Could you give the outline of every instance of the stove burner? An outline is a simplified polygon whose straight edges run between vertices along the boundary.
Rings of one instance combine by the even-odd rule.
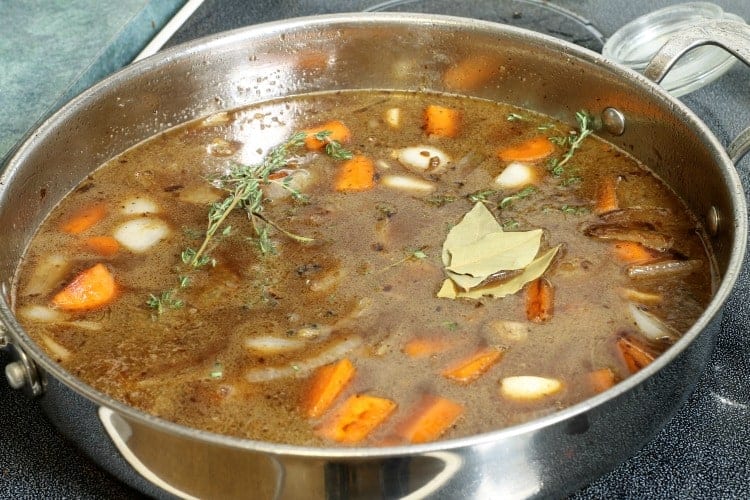
[[[500,2],[496,0],[480,0],[468,2],[458,2],[454,0],[391,0],[375,4],[363,10],[366,12],[387,11],[443,14],[491,21],[539,32],[565,40],[600,53],[604,43],[603,34],[588,20],[563,8],[536,0],[511,0]]]

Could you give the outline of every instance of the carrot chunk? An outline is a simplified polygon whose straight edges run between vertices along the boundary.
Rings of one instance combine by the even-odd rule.
[[[373,162],[368,157],[360,155],[356,155],[352,158],[342,163],[339,167],[335,180],[335,190],[342,192],[363,191],[371,189],[374,185],[374,177],[375,171]]]
[[[615,385],[615,373],[609,368],[602,368],[588,373],[587,376],[589,383],[593,390],[598,393],[605,391]]]
[[[542,159],[552,154],[554,150],[554,144],[545,136],[538,136],[527,140],[517,145],[501,149],[497,154],[500,159],[507,162],[514,161],[533,161]]]
[[[492,58],[482,55],[470,56],[449,67],[444,74],[443,81],[446,87],[451,90],[473,90],[478,88],[485,84],[499,72],[499,65]]]
[[[526,294],[526,315],[528,320],[537,323],[542,323],[548,321],[552,317],[554,305],[554,290],[549,281],[543,278],[538,278],[527,285]]]
[[[615,243],[614,248],[615,254],[619,260],[623,261],[630,264],[644,264],[652,261],[658,258],[659,254],[639,243],[635,242],[622,241]]]
[[[603,214],[618,209],[619,207],[616,190],[617,181],[611,176],[607,176],[601,180],[597,188],[595,208],[595,214]]]
[[[119,250],[119,244],[116,239],[110,236],[94,236],[86,239],[84,242],[85,246],[91,250],[103,256],[107,257],[115,255]]]
[[[311,379],[311,383],[303,401],[302,405],[306,415],[311,418],[315,418],[321,416],[329,407],[355,375],[356,369],[350,360],[345,358],[337,362],[322,367],[317,370]]]
[[[424,129],[427,134],[442,137],[448,137],[450,138],[458,136],[460,121],[460,111],[451,108],[435,105],[429,105],[425,108],[424,115]]]
[[[479,377],[488,370],[501,359],[503,352],[500,348],[486,347],[468,357],[461,360],[451,365],[442,372],[444,376],[458,382],[468,384]]]
[[[423,443],[436,440],[448,430],[464,412],[464,407],[448,399],[431,395],[425,395],[420,401],[410,416],[396,427],[395,432],[397,436],[412,443]]]
[[[55,295],[52,300],[53,306],[70,311],[83,311],[98,308],[112,301],[116,295],[117,287],[113,276],[103,264],[99,263],[77,275],[66,287]]]
[[[363,440],[376,428],[384,422],[396,408],[396,403],[388,399],[365,395],[353,395],[342,404],[329,419],[316,429],[317,435],[342,443],[355,443]]]
[[[304,131],[306,135],[304,142],[306,147],[310,150],[317,151],[323,149],[328,142],[335,141],[342,143],[346,142],[350,139],[351,135],[350,129],[340,121],[334,120],[322,124]],[[322,132],[331,132],[322,140],[315,136]]]
[[[635,373],[649,364],[656,358],[642,343],[630,337],[624,336],[617,339],[617,347],[628,369],[631,373]]]
[[[419,337],[411,340],[406,343],[402,351],[408,356],[414,358],[422,358],[431,356],[445,351],[451,348],[454,343],[444,338]]]
[[[83,208],[74,213],[72,217],[63,224],[61,228],[65,232],[71,234],[80,234],[94,225],[105,217],[107,212],[107,206],[103,203],[97,203]]]

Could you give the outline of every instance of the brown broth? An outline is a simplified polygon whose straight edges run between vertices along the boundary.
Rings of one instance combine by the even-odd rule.
[[[568,135],[570,126],[504,104],[444,95],[376,92],[325,93],[263,103],[209,120],[190,123],[154,137],[106,163],[63,200],[40,228],[18,273],[17,310],[24,326],[67,370],[99,390],[154,415],[195,428],[258,440],[321,446],[334,444],[314,432],[332,410],[319,419],[307,419],[299,409],[311,372],[304,363],[346,340],[358,346],[336,356],[352,358],[358,372],[332,407],[353,394],[364,393],[395,400],[398,409],[363,442],[372,446],[391,441],[393,430],[425,392],[460,403],[466,411],[442,438],[451,438],[489,431],[533,419],[579,402],[595,393],[586,375],[593,370],[610,367],[619,381],[631,374],[615,344],[623,332],[634,336],[657,353],[670,343],[645,341],[627,310],[623,287],[659,295],[662,302],[642,307],[682,333],[697,319],[712,295],[710,262],[697,222],[668,188],[633,158],[596,137],[587,138],[559,177],[546,172],[546,160],[531,162],[541,174],[535,192],[499,210],[497,201],[519,190],[508,190],[489,197],[487,204],[499,222],[512,232],[543,228],[542,249],[563,245],[544,277],[555,287],[553,319],[540,325],[527,321],[523,291],[501,299],[457,300],[435,298],[444,277],[441,249],[448,230],[474,206],[466,196],[489,188],[506,163],[496,158],[498,149],[537,135]],[[311,173],[312,182],[304,188],[307,204],[284,198],[265,203],[263,214],[289,232],[315,239],[303,245],[271,229],[276,254],[262,257],[247,215],[238,210],[229,217],[232,233],[220,237],[210,255],[217,264],[192,271],[180,262],[181,251],[199,246],[206,226],[207,206],[184,200],[193,192],[207,191],[208,181],[237,162],[256,164],[273,147],[296,131],[333,119],[343,120],[353,133],[345,148],[378,161],[375,189],[344,194],[331,189],[338,162],[324,154],[299,151],[295,164]],[[618,177],[617,194],[621,208],[652,207],[663,209],[662,217],[647,223],[676,241],[671,251],[681,260],[700,260],[702,264],[691,273],[663,279],[630,279],[625,273],[626,264],[614,257],[612,241],[585,236],[584,229],[604,220],[592,210],[598,184],[604,176]],[[82,313],[64,313],[62,320],[47,322],[30,319],[22,311],[34,305],[44,306],[77,272],[103,261],[121,287],[118,298],[104,308]],[[117,226],[137,216],[120,213],[127,199],[137,196],[153,200],[161,211],[148,216],[167,222],[171,234],[146,253],[120,252],[103,258],[81,244],[86,236],[111,234]],[[553,395],[524,403],[507,400],[498,393],[500,379],[518,375],[550,376],[563,382],[563,389]],[[502,359],[471,384],[459,384],[440,375],[447,366],[487,345],[505,350]],[[442,171],[414,175],[393,159],[393,150],[415,145],[437,146],[453,159]],[[455,138],[427,137],[422,127],[424,107],[435,103],[461,110],[461,133]],[[78,210],[101,200],[109,205],[108,216],[78,236],[61,232],[59,227]],[[70,264],[65,274],[41,293],[27,292],[40,263],[54,253]],[[383,175],[408,173],[437,184],[431,194],[413,194],[388,188],[377,182]],[[246,339],[263,335],[302,340],[304,348],[280,354],[261,354],[246,347]],[[157,314],[145,304],[150,295],[175,287],[180,275],[190,275],[190,284],[177,292],[186,305]],[[435,337],[449,340],[452,348],[423,359],[404,355],[404,344],[414,337]],[[247,380],[270,366],[284,369],[290,375],[267,383]],[[496,325],[504,320],[521,324],[521,338],[499,332]],[[401,109],[401,127],[391,128],[382,120],[386,109]],[[51,350],[47,337],[70,352],[70,357]],[[319,339],[302,339],[301,333],[324,332]],[[557,145],[553,157],[561,158],[566,149]],[[525,117],[508,121],[511,112]]]

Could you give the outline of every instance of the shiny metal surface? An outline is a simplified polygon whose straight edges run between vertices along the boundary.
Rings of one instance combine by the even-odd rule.
[[[739,272],[747,238],[746,205],[734,166],[716,139],[690,111],[642,76],[610,63],[597,54],[548,37],[475,20],[402,14],[352,14],[285,21],[236,31],[169,50],[127,68],[83,94],[42,125],[19,150],[0,178],[0,227],[8,229],[0,245],[0,282],[11,289],[13,273],[35,228],[66,193],[105,160],[153,134],[190,119],[269,98],[330,89],[369,88],[444,91],[441,72],[453,62],[473,53],[489,58],[497,70],[483,86],[463,92],[473,96],[506,101],[572,122],[574,112],[582,108],[599,115],[608,106],[621,110],[629,125],[621,136],[603,136],[651,166],[699,215],[715,207],[723,215],[721,229],[712,239],[720,280],[713,300],[700,319],[674,347],[642,371],[600,395],[552,415],[508,429],[467,438],[415,446],[387,448],[306,448],[249,441],[201,432],[165,422],[110,399],[66,373],[29,339],[12,314],[12,302],[0,301],[0,317],[15,343],[46,372],[47,390],[40,402],[63,433],[74,440],[83,432],[101,437],[84,451],[120,478],[149,495],[222,498],[247,496],[288,498],[309,497],[425,496],[474,498],[560,495],[605,472],[641,447],[668,419],[689,394],[709,359],[719,327],[723,305]],[[326,67],[302,67],[309,55],[326,54]]]

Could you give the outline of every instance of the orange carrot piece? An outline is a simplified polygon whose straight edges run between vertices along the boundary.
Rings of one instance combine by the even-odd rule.
[[[526,315],[528,320],[537,323],[542,323],[548,321],[552,317],[554,306],[554,290],[549,281],[543,278],[538,278],[527,285],[526,294]]]
[[[395,430],[396,435],[403,439],[412,443],[423,443],[436,440],[448,430],[464,412],[464,407],[448,399],[431,395],[425,395],[420,401],[411,415],[397,426]]]
[[[402,351],[408,356],[414,358],[422,358],[431,356],[445,351],[451,348],[454,343],[447,339],[441,338],[419,337],[411,340],[406,343]]]
[[[605,391],[615,385],[615,373],[609,368],[602,368],[588,373],[587,376],[589,383],[593,390],[598,393]]]
[[[607,176],[601,180],[598,186],[596,195],[595,214],[603,214],[618,209],[619,207],[616,191],[616,185],[617,181],[611,176]]]
[[[486,347],[473,354],[467,358],[462,359],[446,368],[442,374],[446,377],[461,383],[467,384],[478,378],[500,360],[503,354],[503,350],[493,347]]]
[[[110,236],[94,236],[87,238],[84,242],[85,246],[91,250],[103,256],[107,257],[115,255],[119,250],[119,244],[117,240]]]
[[[497,154],[500,159],[507,162],[514,161],[533,161],[545,158],[553,153],[554,149],[554,144],[545,136],[538,136],[527,140],[517,145],[501,149]]]
[[[331,418],[316,428],[316,433],[321,436],[342,443],[355,443],[363,440],[376,428],[384,422],[396,408],[396,403],[388,399],[365,395],[353,395],[337,408]]]
[[[427,134],[442,137],[447,137],[451,138],[458,136],[461,115],[459,110],[436,105],[428,105],[424,111],[424,129]]]
[[[306,147],[310,150],[316,151],[324,148],[325,144],[331,141],[337,141],[341,143],[347,142],[351,136],[350,129],[343,123],[337,120],[333,120],[322,124],[304,131],[306,135],[304,142]],[[331,132],[322,140],[316,138],[315,135],[325,131]]]
[[[473,90],[478,88],[485,84],[499,72],[499,65],[490,57],[482,55],[477,55],[465,58],[448,68],[444,74],[443,81],[446,87],[450,90]]]
[[[356,155],[352,158],[342,163],[339,167],[335,180],[335,187],[336,191],[345,192],[352,192],[369,190],[375,186],[374,177],[375,172],[374,163],[368,157],[361,155]]]
[[[77,275],[66,287],[55,295],[52,300],[52,305],[61,309],[72,311],[83,311],[97,308],[107,304],[115,298],[117,291],[117,287],[113,276],[103,264],[99,263]]]
[[[306,415],[311,418],[316,418],[322,415],[329,407],[355,375],[356,369],[349,359],[345,358],[337,362],[326,365],[318,369],[311,379],[311,383],[303,401],[302,405]]]
[[[69,220],[63,224],[61,228],[64,232],[72,234],[80,234],[94,225],[105,217],[107,212],[107,206],[103,203],[95,203],[95,204],[85,207],[75,212]]]
[[[631,373],[635,373],[649,364],[656,358],[643,344],[632,338],[623,336],[617,340],[617,346],[622,357],[628,369]]]
[[[644,264],[652,261],[659,257],[658,253],[637,242],[632,242],[622,241],[614,244],[614,248],[615,254],[620,260],[630,264]]]

